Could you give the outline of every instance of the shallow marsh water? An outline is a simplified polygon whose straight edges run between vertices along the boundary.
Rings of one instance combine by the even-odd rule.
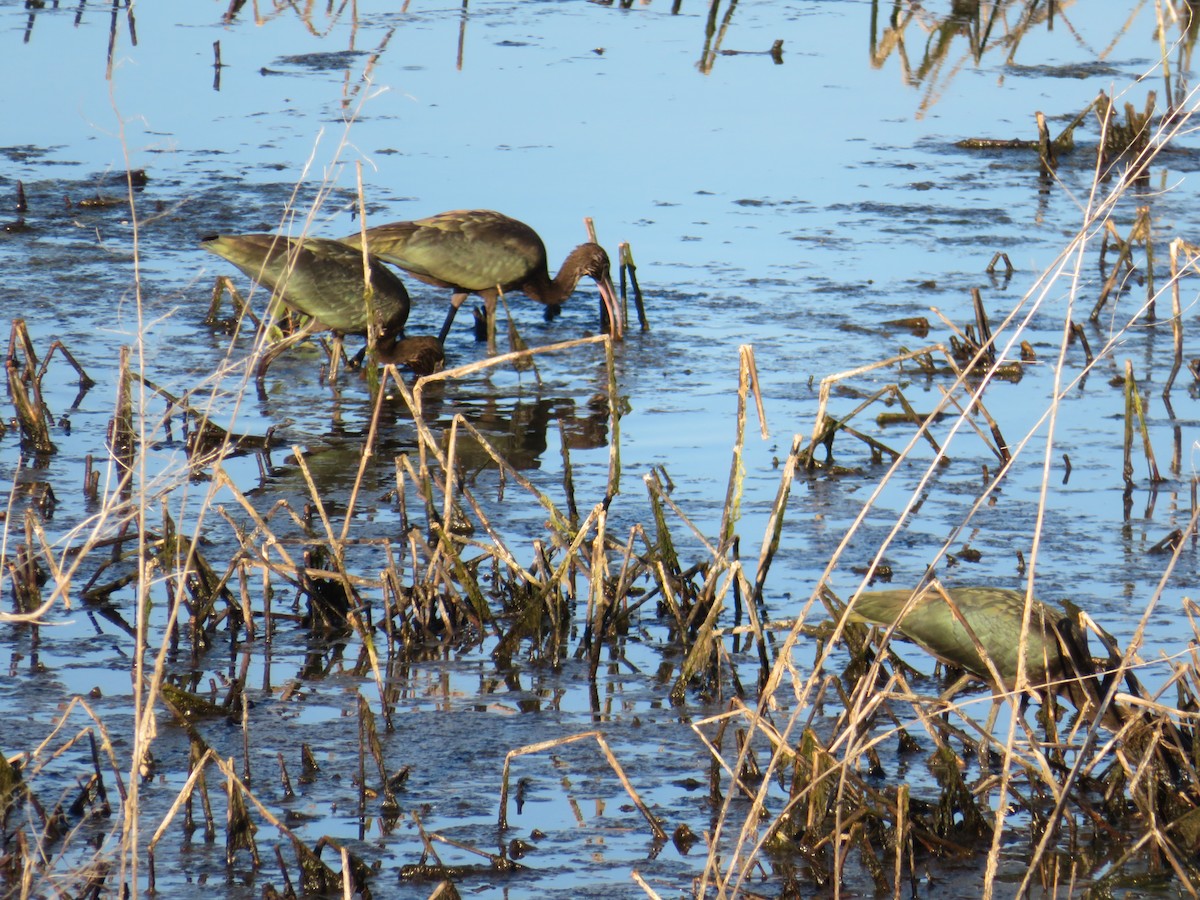
[[[555,263],[585,236],[581,217],[594,216],[602,242],[631,241],[652,324],[617,349],[623,482],[611,512],[616,533],[649,519],[641,477],[662,465],[674,483],[672,497],[708,536],[718,530],[729,468],[740,343],[755,347],[771,438],[748,431],[740,535],[756,555],[793,433],[812,433],[820,379],[924,343],[889,321],[927,314],[938,340],[949,332],[927,312],[932,305],[960,326],[971,320],[970,288],[978,287],[995,322],[1015,306],[1078,230],[1094,174],[1094,116],[1049,186],[1031,152],[960,150],[964,137],[1034,137],[1033,112],[1045,111],[1055,133],[1102,90],[1115,88],[1139,109],[1162,75],[1137,83],[1160,56],[1153,4],[1068,4],[1022,28],[1026,4],[1001,4],[978,59],[979,18],[955,19],[950,6],[760,2],[718,6],[720,54],[704,2],[617,4],[479,1],[399,11],[384,3],[330,4],[304,18],[292,6],[249,5],[224,23],[225,3],[54,6],[0,1],[0,65],[7,91],[0,188],[10,223],[20,180],[30,208],[0,239],[0,312],[25,319],[39,350],[58,337],[98,383],[76,407],[73,373],[55,361],[44,399],[71,423],[54,434],[60,453],[20,473],[15,432],[0,441],[0,478],[51,483],[60,501],[48,528],[59,542],[94,510],[78,492],[85,455],[104,458],[118,347],[137,343],[147,378],[178,394],[252,348],[201,324],[215,275],[236,273],[197,247],[204,233],[289,229],[333,237],[354,231],[355,162],[360,160],[371,223],[466,206],[499,208],[536,226]],[[676,669],[662,625],[648,608],[590,694],[584,663],[500,671],[485,647],[411,664],[386,758],[413,768],[400,802],[429,828],[494,851],[500,771],[507,750],[597,727],[655,812],[700,834],[709,826],[708,755],[687,724],[726,707],[694,696],[678,709],[666,697]],[[1190,516],[1196,391],[1176,386],[1173,419],[1157,399],[1172,357],[1162,298],[1159,327],[1122,329],[1141,301],[1136,287],[1086,331],[1094,349],[1118,333],[1111,358],[1067,394],[1058,424],[1037,582],[1042,598],[1073,597],[1125,644],[1166,565],[1150,548]],[[310,819],[296,830],[308,841],[331,834],[383,866],[378,895],[428,896],[429,885],[395,885],[396,868],[419,859],[423,847],[411,822],[390,833],[356,815],[357,698],[374,690],[354,669],[361,648],[316,648],[282,628],[268,654],[250,653],[257,787],[266,803]],[[703,866],[704,848],[656,847],[595,749],[578,745],[516,764],[531,791],[508,836],[544,831],[520,876],[466,878],[460,886],[484,894],[639,895],[628,875],[636,867],[664,896],[686,893]],[[538,361],[540,376],[499,372],[428,391],[428,418],[445,424],[458,411],[509,448],[515,466],[556,499],[563,493],[559,421],[564,419],[581,508],[602,499],[608,466],[604,355],[582,348]],[[244,372],[232,364],[214,409],[221,423],[253,435],[278,426],[272,469],[263,477],[251,456],[224,465],[261,509],[284,497],[300,508],[309,494],[291,452],[299,447],[330,510],[343,509],[372,407],[364,385],[349,377],[336,393],[321,383],[318,352],[300,349],[274,364],[264,399],[231,400]],[[997,495],[956,535],[996,459],[971,435],[962,435],[886,557],[899,584],[916,581],[946,540],[982,551],[982,561],[940,570],[949,583],[1018,583],[1017,548],[1029,558],[1042,479],[1043,439],[1036,437]],[[53,612],[54,628],[0,627],[11,676],[0,682],[0,751],[9,755],[41,742],[70,697],[100,688],[92,707],[127,747],[131,640],[114,622],[77,608]],[[839,437],[837,460],[861,472],[798,480],[764,602],[773,618],[796,616],[884,468]],[[1034,427],[1048,405],[1069,292],[1060,279],[1023,334],[1038,354],[1019,383],[989,387],[988,406],[1012,444]],[[1152,206],[1159,251],[1175,234],[1194,240],[1195,139],[1184,135],[1113,216],[1124,234],[1139,203]],[[1123,392],[1107,382],[1130,358],[1144,391],[1165,484],[1150,492],[1142,465],[1128,518],[1122,496]],[[259,896],[267,874],[226,869],[220,847],[195,840],[158,873],[173,895]],[[221,553],[232,539],[212,507],[232,497],[177,480],[185,459],[178,428],[148,455],[149,474],[171,482],[170,509]],[[918,448],[850,544],[831,585],[847,596],[913,492],[932,452]],[[402,403],[393,406],[365,484],[360,533],[397,529],[392,456],[415,445]],[[1196,580],[1195,544],[1188,543],[1145,632],[1143,657],[1180,654],[1193,633],[1181,605]],[[528,556],[546,513],[482,465],[470,476],[498,530]],[[510,303],[523,337],[537,345],[593,332],[596,292],[586,286],[551,324],[521,296]],[[142,796],[148,822],[156,822],[185,779],[188,738],[164,719],[155,748],[159,774]],[[277,752],[295,769],[301,740],[317,748],[323,780],[290,802],[272,787]],[[899,380],[916,406],[937,401],[936,381],[888,367],[851,381],[862,392]],[[415,303],[409,333],[431,333],[444,315],[445,293],[408,281]],[[84,197],[123,197],[125,168],[145,169],[150,181],[137,192],[137,240],[127,204],[79,207]],[[941,872],[938,896],[978,896],[980,865]],[[1070,317],[1083,322],[1098,290],[1095,241],[1082,268],[1088,280]],[[450,341],[451,365],[484,358],[461,319]],[[197,666],[202,685],[237,674],[242,650]],[[206,724],[205,737],[226,756],[241,756],[240,731]],[[994,252],[1005,251],[1018,269],[1010,280],[984,273]],[[1001,874],[1021,873],[1024,847],[1015,840]],[[912,429],[891,425],[879,438],[903,446]],[[1193,299],[1184,292],[1185,337],[1196,328]],[[354,558],[368,573],[381,566],[366,548]],[[1069,378],[1083,367],[1077,347],[1066,358]],[[1178,471],[1166,472],[1173,441],[1182,449]],[[14,490],[10,524],[27,500]],[[781,64],[764,51],[783,39]],[[217,40],[225,69],[210,65]],[[299,690],[280,703],[281,683]]]

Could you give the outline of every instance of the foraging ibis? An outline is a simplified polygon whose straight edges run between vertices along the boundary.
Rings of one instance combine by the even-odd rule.
[[[491,321],[500,291],[520,291],[555,311],[572,295],[582,275],[593,277],[598,287],[613,337],[621,337],[623,326],[606,251],[596,243],[583,243],[570,252],[556,276],[550,278],[545,246],[539,235],[530,226],[497,212],[486,210],[451,210],[423,219],[386,224],[365,230],[369,253],[406,271],[426,283],[452,290],[451,306],[438,338],[444,342],[459,307],[470,293],[483,297]],[[343,239],[352,247],[361,247],[362,235],[356,234]]]
[[[994,685],[996,681],[979,650],[986,654],[1007,688],[1011,690],[1017,674],[1017,658],[1025,606],[1025,591],[985,586],[941,588],[930,586],[915,593],[907,589],[863,592],[852,605],[849,619],[886,628],[894,626],[897,633],[917,644],[943,663],[965,670]],[[1035,688],[1048,682],[1071,676],[1073,669],[1070,657],[1064,652],[1060,637],[1069,619],[1060,611],[1032,599],[1025,648],[1026,681]],[[897,624],[907,603],[908,610]],[[943,590],[954,607],[945,601]]]
[[[929,584],[918,591],[894,590],[864,592],[852,603],[849,619],[895,630],[944,663],[963,669],[997,689],[996,682],[980,650],[993,665],[1006,691],[1016,688],[1018,654],[1023,627],[1026,592],[987,586],[945,588]],[[1058,693],[1091,720],[1106,690],[1088,650],[1086,637],[1066,614],[1031,598],[1025,641],[1025,684],[1036,691]],[[1115,702],[1102,715],[1100,723],[1116,732],[1127,715],[1123,705]],[[998,697],[984,730],[990,732],[997,711]]]
[[[270,234],[214,235],[201,240],[201,247],[228,260],[253,280],[272,291],[289,307],[313,319],[302,329],[268,349],[258,367],[258,378],[262,378],[271,362],[288,347],[315,332],[328,329],[339,335],[368,333],[368,311],[361,252],[338,241],[314,238],[292,239]],[[377,352],[385,361],[408,365],[410,357],[427,368],[423,375],[440,367],[441,359],[433,360],[425,343],[419,338],[404,339],[404,327],[409,311],[409,296],[400,278],[374,258],[369,258],[372,292],[371,304],[378,329]]]

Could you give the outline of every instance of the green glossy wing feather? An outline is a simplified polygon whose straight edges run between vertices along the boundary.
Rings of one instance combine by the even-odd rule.
[[[1024,605],[1024,593],[1007,588],[952,588],[947,592],[1005,682],[1015,679]],[[974,641],[961,620],[936,590],[928,590],[918,597],[895,630],[944,662],[958,666],[990,681],[991,676]],[[1032,607],[1027,638],[1026,667],[1030,680],[1037,681],[1059,673],[1063,666],[1063,656],[1053,629],[1054,624],[1063,618],[1062,614],[1035,600]],[[887,628],[895,623],[913,592],[905,590],[864,592],[853,605],[852,618]]]
[[[490,210],[453,210],[420,220],[383,224],[367,231],[368,247],[371,253],[429,283],[465,291],[487,291],[499,286],[506,290],[519,286],[535,272],[546,270],[546,254],[543,242],[533,229],[521,222]],[[361,246],[361,235],[351,235],[344,240],[350,246]]]
[[[201,246],[233,263],[249,277],[280,296],[293,309],[317,319],[327,328],[346,334],[366,333],[368,319],[361,251],[338,241],[310,238],[299,241],[268,234],[216,236],[204,239]],[[372,301],[382,333],[392,335],[402,333],[409,311],[409,298],[401,280],[373,257],[370,261],[373,293]]]

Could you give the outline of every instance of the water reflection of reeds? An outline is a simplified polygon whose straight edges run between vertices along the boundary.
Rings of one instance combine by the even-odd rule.
[[[888,12],[884,0],[873,0],[869,42],[870,63],[878,68],[895,58],[906,82],[914,86],[927,85],[918,115],[928,111],[944,93],[948,82],[957,76],[967,65],[978,66],[990,55],[1000,57],[996,64],[1009,67],[1019,64],[1023,42],[1037,29],[1071,28],[1072,3],[1035,0],[1001,0],[994,2],[955,0],[943,16],[926,6],[894,2]],[[1168,99],[1167,114],[1172,114],[1184,101],[1188,93],[1187,79],[1198,27],[1194,8],[1188,0],[1153,0],[1159,23],[1160,66]],[[1109,45],[1097,53],[1098,62],[1103,62],[1122,35],[1134,25],[1136,8],[1115,30]],[[1077,73],[1062,71],[1057,74],[1064,78]],[[1169,56],[1172,52],[1178,54],[1173,63]]]

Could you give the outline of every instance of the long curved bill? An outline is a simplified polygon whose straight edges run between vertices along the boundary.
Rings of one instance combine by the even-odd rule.
[[[609,325],[609,332],[614,340],[622,340],[624,331],[624,325],[619,302],[610,274],[606,271],[602,276],[595,279]]]

